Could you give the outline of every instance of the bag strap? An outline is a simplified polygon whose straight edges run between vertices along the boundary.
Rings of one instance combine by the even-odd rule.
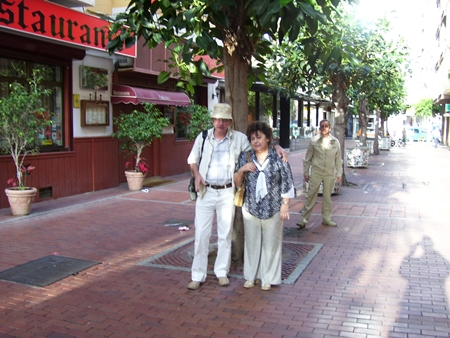
[[[207,136],[208,130],[203,130],[202,133],[202,137],[203,139],[201,151],[199,162],[198,166],[199,165],[200,167],[201,158],[202,160],[202,155],[204,147],[205,141]],[[191,172],[192,177],[193,177],[193,173]]]
[[[252,161],[250,155],[250,154],[248,151],[246,152],[248,163],[251,163]],[[241,185],[245,182],[246,178],[246,175],[244,175],[244,177],[243,181]]]
[[[207,130],[203,130],[202,133],[203,141],[202,143],[201,154],[199,162],[199,166],[202,158],[202,155],[204,147],[204,145],[207,135],[208,131]]]

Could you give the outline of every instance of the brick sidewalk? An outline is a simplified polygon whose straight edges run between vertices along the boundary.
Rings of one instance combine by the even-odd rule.
[[[321,226],[320,197],[303,237],[289,241],[323,244],[322,248],[293,285],[282,284],[265,293],[258,288],[244,289],[242,279],[230,278],[230,287],[220,287],[212,275],[198,291],[189,291],[186,286],[190,279],[190,272],[141,266],[137,264],[194,237],[194,229],[179,232],[176,227],[165,227],[166,221],[174,219],[190,222],[194,219],[194,204],[187,193],[188,174],[170,177],[174,183],[149,189],[149,193],[127,191],[125,185],[103,191],[33,204],[31,216],[17,218],[10,216],[7,209],[0,209],[0,271],[52,254],[103,262],[42,289],[0,280],[0,337],[230,337],[449,337],[450,327],[450,262],[449,229],[450,209],[448,205],[450,153],[446,147],[434,149],[430,143],[413,143],[404,148],[396,148],[370,156],[369,168],[345,168],[347,179],[358,186],[342,188],[340,194],[333,196],[334,219],[339,225],[336,229]],[[303,149],[290,153],[289,157],[297,187],[301,187]],[[289,228],[295,228],[304,199],[302,194],[291,205],[291,219],[284,224]]]

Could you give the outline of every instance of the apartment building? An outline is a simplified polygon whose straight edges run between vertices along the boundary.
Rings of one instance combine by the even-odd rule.
[[[449,51],[450,35],[447,16],[450,2],[449,0],[437,0],[431,8],[429,13],[435,13],[432,22],[436,23],[429,28],[434,30],[435,34],[434,46],[428,45],[428,53],[433,56],[433,60],[427,64],[434,66],[434,78],[428,82],[432,89],[434,101],[442,106],[442,124],[441,129],[442,143],[448,146],[450,143],[450,55]],[[424,47],[424,52],[427,50]]]

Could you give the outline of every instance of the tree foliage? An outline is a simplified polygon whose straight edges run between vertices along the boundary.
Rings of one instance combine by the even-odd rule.
[[[430,98],[423,98],[425,99],[421,99],[418,103],[414,105],[416,117],[423,118],[434,116],[440,112],[440,105],[436,104],[434,104],[433,100]]]
[[[390,115],[397,114],[405,109],[406,89],[405,85],[406,77],[409,71],[409,52],[402,38],[393,38],[390,29],[390,23],[384,19],[380,19],[372,30],[368,42],[369,49],[364,60],[371,70],[365,77],[360,79],[353,87],[353,94],[356,101],[365,97],[368,101],[369,110],[379,110],[381,120],[385,121]]]
[[[332,105],[332,110],[335,114],[334,133],[341,143],[342,157],[344,157],[345,145],[346,114],[349,103],[348,92],[351,84],[368,73],[371,69],[362,63],[362,55],[361,51],[365,48],[367,40],[367,32],[359,26],[347,3],[341,3],[336,11],[330,14],[330,20],[323,24],[320,24],[316,33],[312,34],[307,30],[302,30],[297,40],[293,43],[285,39],[278,47],[269,61],[271,68],[271,77],[273,81],[277,81],[291,93],[295,93],[299,88],[309,94],[315,94],[323,98],[329,97]],[[346,184],[345,176],[342,184]]]
[[[273,41],[295,40],[301,30],[306,29],[312,33],[317,30],[319,22],[325,23],[327,17],[340,0],[235,0],[187,0],[175,1],[165,0],[161,1],[131,0],[125,13],[117,15],[110,29],[110,41],[107,47],[110,53],[132,45],[141,38],[150,49],[163,42],[172,55],[167,61],[170,71],[159,74],[158,80],[161,84],[171,76],[181,79],[177,84],[193,94],[195,85],[202,84],[204,75],[210,75],[210,70],[201,57],[206,55],[219,61],[215,70],[225,70],[226,78],[225,86],[226,92],[226,101],[232,105],[234,127],[242,131],[246,129],[248,105],[247,95],[250,84],[260,75],[264,82],[265,66],[263,57],[272,53]]]
[[[347,3],[342,2],[336,11],[330,15],[330,20],[319,26],[316,34],[311,34],[306,30],[302,30],[297,40],[293,43],[285,39],[277,45],[274,52],[267,61],[270,66],[270,76],[273,82],[277,82],[293,94],[300,89],[308,94],[315,94],[321,97],[330,99],[335,115],[334,132],[341,144],[342,152],[344,157],[346,117],[349,105],[351,101],[367,115],[371,111],[378,110],[384,119],[390,114],[398,112],[404,104],[405,92],[404,82],[406,73],[404,64],[407,58],[407,53],[402,41],[388,40],[389,26],[386,21],[380,21],[376,27],[371,27],[358,20],[352,6]],[[343,184],[347,183],[344,177]]]

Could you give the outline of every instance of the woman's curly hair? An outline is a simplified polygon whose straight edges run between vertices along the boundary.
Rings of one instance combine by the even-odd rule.
[[[263,133],[269,141],[269,146],[272,142],[273,138],[273,134],[272,129],[267,123],[258,121],[254,121],[256,122],[253,122],[248,126],[246,134],[249,141],[251,144],[251,135],[255,133],[257,134],[259,132]]]

